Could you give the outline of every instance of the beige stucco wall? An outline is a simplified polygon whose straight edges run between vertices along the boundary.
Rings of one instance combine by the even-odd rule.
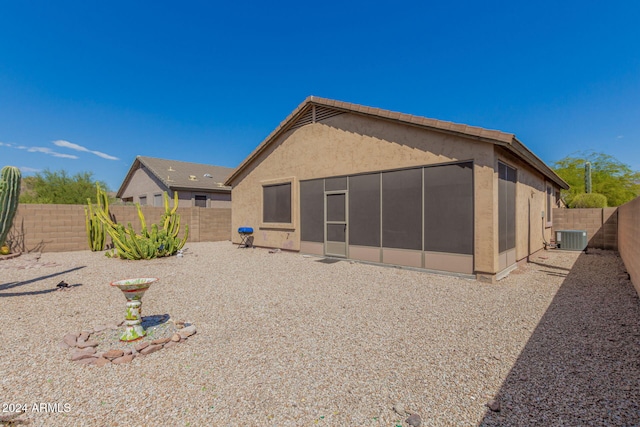
[[[160,181],[143,166],[140,166],[133,174],[122,194],[122,199],[133,198],[133,202],[139,202],[140,196],[147,196],[147,205],[153,206],[154,202],[154,196],[168,190],[169,197],[173,198],[173,191],[167,189],[165,185]],[[203,195],[207,196],[207,208],[231,208],[231,193],[199,191],[190,191],[182,190],[178,192],[178,207],[190,207],[195,206],[195,195]]]
[[[133,198],[133,202],[139,202],[140,196],[146,196],[148,205],[153,206],[153,195],[167,190],[165,186],[143,166],[140,166],[134,173],[122,193],[122,199]]]
[[[494,156],[491,144],[394,123],[344,113],[320,123],[310,124],[284,134],[251,163],[235,181],[233,191],[232,231],[243,225],[254,227],[254,245],[292,250],[300,250],[298,199],[298,184],[300,180],[343,175],[465,160],[474,160],[475,204],[475,267],[477,271],[495,272],[495,250],[498,241],[493,238],[498,223],[494,219]],[[293,177],[293,226],[286,229],[274,229],[260,226],[262,217],[262,184],[269,181],[285,179]],[[235,244],[241,241],[235,230],[232,234]]]

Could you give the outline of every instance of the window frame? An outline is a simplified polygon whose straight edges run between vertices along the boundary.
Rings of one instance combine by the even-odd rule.
[[[195,207],[199,207],[206,208],[208,199],[207,195],[198,194],[194,194],[193,205]],[[204,206],[201,206],[197,205],[198,200],[199,201],[204,201]],[[200,198],[200,199],[197,198],[201,197]],[[204,197],[204,199],[201,198]]]
[[[297,179],[294,177],[287,177],[278,179],[262,181],[260,183],[260,229],[274,229],[295,230],[297,225],[297,216],[298,190]],[[264,222],[264,207],[265,209],[264,191],[265,187],[269,187],[281,185],[285,185],[290,184],[290,222]]]
[[[148,206],[147,199],[147,195],[143,195],[138,197],[138,204],[141,206]],[[144,200],[144,204],[143,202]]]
[[[546,211],[544,220],[545,224],[545,228],[552,228],[553,224],[553,216],[552,212],[553,206],[555,202],[555,192],[553,186],[551,182],[545,181],[545,203]]]

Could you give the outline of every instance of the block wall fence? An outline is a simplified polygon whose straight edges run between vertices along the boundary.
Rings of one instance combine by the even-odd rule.
[[[640,197],[623,205],[618,208],[618,249],[622,259],[639,296],[640,294]]]
[[[613,250],[618,250],[618,208],[613,208],[575,209],[556,208],[552,210],[553,220],[553,230],[552,239],[555,239],[555,231],[562,230],[587,230],[588,247],[595,248]]]
[[[20,251],[56,252],[88,250],[88,246],[85,225],[84,205],[20,204],[8,238],[13,241],[13,251]],[[221,208],[179,207],[178,212],[181,217],[181,235],[183,235],[185,224],[189,225],[189,242],[222,241],[231,239],[231,209]],[[117,222],[124,225],[130,222],[138,232],[140,225],[136,207],[127,205],[112,205],[109,212],[114,215]],[[142,209],[148,226],[159,221],[165,208],[145,206]],[[111,240],[107,235],[107,244]]]
[[[588,247],[615,250],[619,252],[636,290],[640,297],[640,197],[616,208],[592,209],[568,209],[558,208],[553,210],[553,231],[560,230],[587,230],[588,236]]]

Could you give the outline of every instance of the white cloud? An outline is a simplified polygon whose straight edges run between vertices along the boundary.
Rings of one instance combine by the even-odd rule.
[[[42,170],[40,169],[23,166],[22,166],[18,168],[20,169],[20,171],[24,173],[39,172]]]
[[[65,158],[74,159],[78,159],[78,156],[60,153],[54,151],[48,148],[44,147],[25,147],[22,149],[26,148],[28,152],[37,152],[46,154],[50,155],[54,157]],[[22,147],[17,147],[20,148]]]
[[[68,141],[62,140],[57,140],[52,143],[57,146],[67,148],[78,151],[91,153],[99,157],[109,160],[119,160],[119,158],[97,151],[91,150],[87,148],[77,144]]]
[[[0,146],[12,147],[12,145],[8,143],[6,143],[0,142]]]
[[[624,137],[624,135],[619,135],[618,134],[617,139],[623,139]]]

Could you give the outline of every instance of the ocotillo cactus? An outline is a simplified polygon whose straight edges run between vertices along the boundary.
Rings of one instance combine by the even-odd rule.
[[[18,168],[11,166],[5,166],[0,172],[0,246],[4,245],[7,236],[10,230],[17,210],[20,191],[21,174]]]

